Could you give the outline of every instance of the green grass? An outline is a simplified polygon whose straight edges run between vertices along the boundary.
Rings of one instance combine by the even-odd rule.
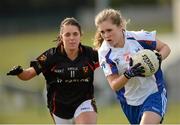
[[[50,124],[54,122],[52,120],[50,114],[47,110],[43,109],[32,108],[30,109],[27,108],[27,110],[25,110],[17,112],[18,111],[11,113],[13,112],[9,113],[5,113],[1,114],[0,112],[0,124]]]
[[[46,33],[26,34],[19,34],[6,37],[0,37],[0,55],[1,59],[0,68],[0,75],[7,80],[11,80],[15,81],[16,78],[12,78],[6,77],[6,72],[8,72],[11,67],[15,65],[21,65],[24,67],[28,67],[30,61],[38,56],[44,51],[49,48],[53,46],[56,46],[56,43],[50,42],[55,39],[57,34],[56,32],[44,32]],[[5,112],[0,111],[0,123],[23,123],[30,124],[34,123],[38,124],[42,124],[46,123],[47,124],[52,123],[52,120],[48,111],[46,107],[42,107],[44,108],[28,108],[25,110],[16,111],[11,113]],[[107,123],[107,124],[114,123],[121,123],[123,124],[128,123],[126,118],[122,112],[119,105],[109,105],[111,106],[104,107],[100,106],[98,116],[98,123],[104,124]],[[173,104],[173,103],[169,105],[167,113],[165,117],[164,124],[176,124],[180,123],[180,104]],[[88,45],[92,45],[93,32],[89,34],[83,34],[85,35],[82,39],[83,43]],[[37,83],[33,83],[33,86],[37,87]],[[18,85],[21,83],[19,79],[18,84]],[[29,83],[34,81],[29,81],[31,82],[26,82]],[[38,78],[42,80],[42,79],[38,77]]]
[[[55,42],[51,42],[55,39],[56,39],[57,33],[55,32],[43,32],[45,33],[27,34],[20,34],[4,37],[1,36],[0,39],[0,55],[1,59],[0,68],[1,74],[7,72],[11,66],[16,65],[29,66],[29,62],[33,59],[34,59],[47,49],[51,47],[56,46],[56,44]],[[90,35],[84,34],[85,36],[82,37],[83,44],[92,45],[92,39]]]
[[[28,108],[25,110],[17,112],[11,113],[0,113],[0,123],[3,124],[25,124],[49,124],[53,123],[52,119],[49,113],[46,108],[47,107],[43,107],[41,108]],[[98,111],[98,123],[101,124],[128,124],[128,122],[119,105],[117,104],[113,104],[113,105],[102,107],[103,106],[99,106]],[[163,124],[176,124],[180,123],[180,113],[179,115],[180,110],[179,105],[176,105],[172,104],[168,106],[170,107],[169,108],[165,117],[164,120]]]
[[[99,124],[128,124],[128,122],[126,118],[121,109],[120,105],[116,104],[113,104],[113,105],[102,107],[99,108],[98,121]]]

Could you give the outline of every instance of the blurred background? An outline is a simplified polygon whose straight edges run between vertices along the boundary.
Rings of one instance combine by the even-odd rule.
[[[162,65],[168,89],[168,97],[169,99],[167,113],[164,120],[164,124],[176,124],[180,123],[180,76],[180,55],[179,57],[180,49],[180,1],[178,0],[101,0],[0,0],[0,55],[1,59],[0,64],[0,124],[10,123],[19,124],[49,124],[53,123],[50,115],[46,106],[46,93],[44,77],[41,75],[29,81],[21,81],[16,77],[6,76],[6,73],[15,65],[21,65],[25,68],[29,67],[29,62],[37,57],[44,51],[51,47],[56,46],[56,43],[51,42],[58,36],[60,22],[66,17],[75,17],[81,23],[84,34],[81,43],[92,46],[95,31],[94,20],[95,15],[104,8],[110,8],[119,9],[124,17],[131,22],[127,25],[127,30],[145,30],[149,31],[156,30],[158,38],[168,44],[172,51],[169,57],[164,61]],[[95,95],[99,109],[98,124],[126,124],[128,122],[123,113],[115,96],[104,77],[102,72],[99,68],[95,75]]]

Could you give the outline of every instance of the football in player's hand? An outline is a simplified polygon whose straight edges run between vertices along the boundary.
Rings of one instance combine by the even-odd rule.
[[[141,63],[141,64],[144,68],[145,72],[143,74],[147,77],[152,75],[157,72],[157,71],[159,68],[159,61],[156,54],[154,54],[156,53],[148,49],[144,49],[139,51],[134,55],[132,56],[133,64],[133,66],[137,64],[137,63]]]

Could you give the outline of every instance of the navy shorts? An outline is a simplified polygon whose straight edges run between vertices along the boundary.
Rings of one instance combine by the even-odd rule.
[[[167,96],[165,88],[162,92],[157,92],[153,94],[152,94],[146,99],[142,105],[136,106],[129,105],[126,103],[122,103],[121,101],[121,106],[128,120],[131,124],[139,124],[141,120],[141,118],[144,112],[147,111],[151,111],[156,113],[160,115],[162,118],[162,120],[165,113],[167,104]]]

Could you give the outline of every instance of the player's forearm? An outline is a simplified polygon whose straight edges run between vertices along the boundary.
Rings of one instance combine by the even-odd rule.
[[[162,58],[162,60],[166,59],[170,53],[171,51],[168,45],[165,44],[161,50],[158,52],[161,54]]]
[[[122,75],[117,78],[118,79],[113,80],[114,87],[113,87],[115,91],[117,91],[124,87],[125,83],[126,84],[128,80],[124,75]]]
[[[33,67],[29,67],[31,68],[24,69],[23,72],[18,75],[17,75],[19,79],[26,81],[31,79],[36,76],[36,72]]]
[[[121,89],[123,86],[124,88],[125,83],[126,84],[128,80],[124,75],[118,76],[120,75],[114,75],[112,76],[108,76],[107,79],[109,83],[111,88],[113,89],[111,90],[117,91]]]
[[[157,44],[156,49],[162,57],[162,60],[166,59],[170,53],[171,51],[170,47],[165,43],[157,39],[156,42],[157,40]]]

